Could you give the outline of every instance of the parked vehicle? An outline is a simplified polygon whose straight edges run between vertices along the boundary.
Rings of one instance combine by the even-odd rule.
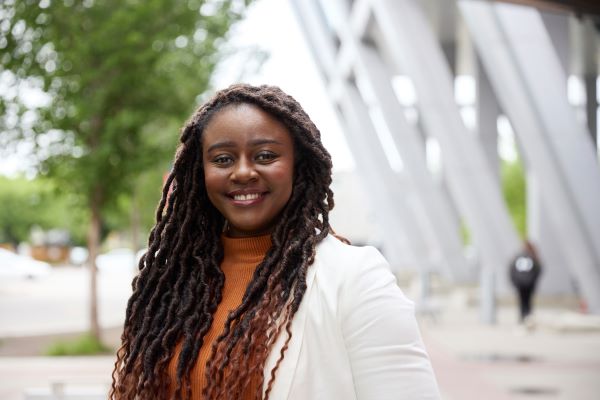
[[[96,258],[96,262],[99,272],[103,273],[120,272],[132,273],[137,270],[139,260],[145,251],[145,249],[139,251],[135,254],[130,248],[116,248],[100,255]]]
[[[88,258],[89,254],[88,250],[84,247],[77,246],[72,248],[71,249],[69,255],[69,260],[72,265],[81,266],[83,266],[86,262]]]
[[[26,278],[33,279],[42,278],[50,274],[51,271],[51,267],[48,263],[36,260],[30,257],[18,254],[0,247],[0,278]]]

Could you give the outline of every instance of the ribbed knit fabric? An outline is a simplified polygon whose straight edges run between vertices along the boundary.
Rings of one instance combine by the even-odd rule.
[[[197,361],[191,373],[192,395],[191,400],[200,400],[205,383],[205,368],[212,351],[213,343],[222,332],[229,312],[240,305],[247,286],[251,280],[257,265],[263,260],[266,253],[271,246],[271,239],[269,235],[255,237],[237,238],[221,237],[224,249],[224,259],[220,267],[225,275],[222,300],[216,309],[211,327],[204,337],[204,342],[198,356]],[[171,392],[169,398],[173,398],[176,381],[176,369],[182,343],[180,342],[175,349],[174,355],[169,364],[168,371],[171,382]]]

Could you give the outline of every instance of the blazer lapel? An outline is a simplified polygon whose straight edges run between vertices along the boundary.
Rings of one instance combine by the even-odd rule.
[[[307,287],[299,308],[293,318],[291,327],[292,337],[284,354],[284,358],[276,372],[276,377],[270,394],[270,398],[278,400],[288,398],[295,373],[303,341],[304,329],[306,321],[308,300],[312,289],[316,270],[318,266],[318,258],[316,258],[314,263],[308,268],[306,281]],[[264,372],[265,379],[263,387],[263,394],[270,379],[272,370],[280,356],[280,352],[287,338],[287,334],[284,329],[277,339],[265,363]]]

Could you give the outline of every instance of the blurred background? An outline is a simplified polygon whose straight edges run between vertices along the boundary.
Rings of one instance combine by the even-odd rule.
[[[0,3],[0,377],[0,399],[104,399],[133,278],[155,218],[154,214],[184,120],[214,91],[238,81],[278,85],[301,103],[320,130],[333,159],[336,207],[331,216],[334,229],[357,245],[375,245],[387,256],[402,289],[416,304],[417,315],[444,399],[599,399],[600,391],[600,177],[598,134],[600,87],[598,78],[600,5],[592,1],[513,0],[509,1],[459,0],[104,0],[5,0]],[[531,313],[521,315],[514,274],[525,269],[518,260],[528,254],[539,268]]]

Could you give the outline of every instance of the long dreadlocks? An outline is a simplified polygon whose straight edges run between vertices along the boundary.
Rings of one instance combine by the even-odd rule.
[[[316,245],[331,231],[328,214],[334,205],[331,189],[331,157],[321,144],[319,131],[298,103],[277,87],[238,84],[221,91],[199,108],[183,128],[173,168],[165,183],[161,200],[156,213],[156,223],[149,236],[148,250],[139,263],[140,274],[133,280],[133,293],[128,303],[121,347],[117,353],[110,399],[137,399],[166,398],[170,385],[175,386],[175,396],[188,399],[191,395],[190,374],[221,298],[225,275],[220,269],[223,253],[220,237],[225,221],[209,200],[205,189],[201,147],[203,131],[213,116],[226,106],[245,103],[256,105],[284,124],[293,137],[295,149],[293,192],[272,234],[272,246],[258,266],[238,308],[229,314],[222,333],[213,344],[211,357],[206,367],[206,386],[202,394],[205,399],[239,399],[250,381],[258,378],[260,384],[253,398],[261,400],[264,380],[268,379],[264,398],[268,398],[280,363],[291,338],[291,323],[306,290],[306,273],[314,258]],[[263,376],[265,361],[279,334],[286,334],[286,339],[278,361],[268,377]],[[177,369],[176,382],[170,382],[166,369],[178,342],[182,343]]]

